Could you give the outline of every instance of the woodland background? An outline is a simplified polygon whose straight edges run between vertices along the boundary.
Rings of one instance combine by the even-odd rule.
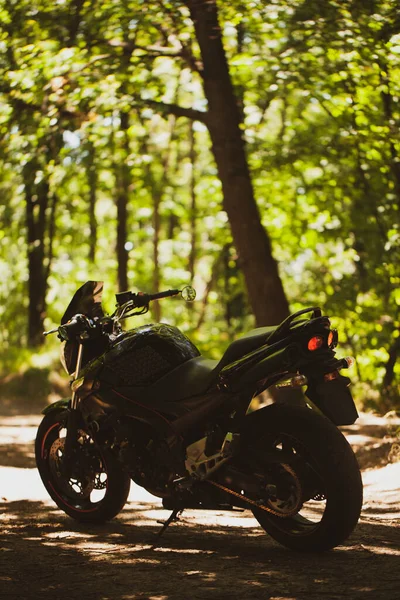
[[[0,0],[0,376],[5,380],[18,371],[34,379],[39,372],[47,375],[56,363],[56,340],[43,340],[42,331],[56,325],[74,291],[88,279],[105,280],[105,309],[113,311],[115,291],[129,289],[152,292],[193,283],[199,296],[194,306],[172,298],[156,305],[148,320],[163,320],[180,326],[206,355],[217,358],[232,339],[256,325],[276,324],[290,312],[308,306],[320,305],[339,331],[340,352],[358,357],[350,374],[358,405],[384,412],[400,407],[400,60],[400,8],[398,0],[230,0],[51,0]]]

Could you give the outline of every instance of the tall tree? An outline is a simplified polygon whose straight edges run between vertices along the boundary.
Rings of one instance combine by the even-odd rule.
[[[124,291],[128,289],[128,253],[126,245],[127,241],[127,227],[129,194],[129,190],[131,183],[131,177],[128,162],[128,158],[130,153],[129,140],[129,113],[125,111],[119,112],[121,137],[117,161],[115,164],[116,188],[117,222],[117,239],[116,243],[118,278],[118,287],[120,291]]]
[[[98,230],[96,216],[96,203],[98,180],[98,176],[95,159],[95,147],[91,139],[89,138],[86,143],[87,156],[85,162],[87,171],[88,193],[89,215],[89,229],[90,233],[89,238],[89,251],[88,256],[89,260],[92,264],[96,264],[96,251],[98,234]]]
[[[222,186],[224,197],[224,208],[227,213],[235,246],[239,255],[239,262],[244,274],[250,301],[256,320],[257,325],[276,324],[286,317],[289,311],[288,304],[278,270],[278,265],[272,254],[271,243],[266,231],[262,226],[249,171],[241,128],[241,114],[232,84],[227,60],[223,45],[221,29],[218,20],[218,10],[216,0],[188,0],[184,3],[189,9],[201,55],[202,65],[200,72],[208,105],[207,114],[202,118],[208,128],[212,143],[212,148]]]
[[[52,258],[52,252],[54,233],[54,223],[57,198],[55,192],[51,192],[47,177],[43,174],[42,167],[35,158],[26,162],[23,171],[24,191],[26,208],[27,255],[28,261],[28,296],[29,300],[28,317],[28,344],[32,347],[39,346],[43,341],[44,319],[46,315],[46,294]],[[37,178],[44,177],[37,183]]]

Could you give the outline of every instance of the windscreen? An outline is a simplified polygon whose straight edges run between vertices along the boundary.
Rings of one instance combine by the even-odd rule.
[[[76,314],[83,314],[92,318],[105,316],[104,315],[101,305],[103,286],[103,282],[93,281],[88,281],[76,291],[63,316],[61,320],[61,324],[65,324]]]

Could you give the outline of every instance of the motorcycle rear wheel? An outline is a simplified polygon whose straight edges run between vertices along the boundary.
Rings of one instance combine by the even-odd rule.
[[[126,502],[130,487],[130,478],[123,470],[121,466],[110,452],[97,446],[85,427],[80,427],[77,433],[77,443],[71,472],[67,473],[63,464],[67,415],[69,411],[63,410],[47,414],[42,421],[38,429],[35,445],[36,464],[45,488],[58,507],[71,517],[80,522],[103,523],[115,517],[122,509]]]
[[[262,422],[262,433],[254,444],[251,454],[255,456],[259,455],[261,462],[263,451],[280,450],[292,467],[303,496],[300,500],[302,505],[297,514],[290,517],[276,516],[258,508],[252,510],[255,517],[264,530],[274,539],[290,549],[309,552],[329,550],[345,541],[352,532],[358,521],[362,507],[363,491],[360,470],[354,453],[342,433],[326,418],[307,408],[283,405],[273,405],[266,410],[265,418]],[[287,493],[287,506],[294,503],[289,494],[295,495],[295,482],[286,481],[286,489],[293,491]],[[275,506],[284,505],[281,501],[276,501]],[[286,474],[286,480],[291,478]]]

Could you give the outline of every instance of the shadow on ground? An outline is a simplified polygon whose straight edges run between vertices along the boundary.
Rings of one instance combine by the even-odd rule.
[[[371,519],[362,521],[347,544],[333,551],[316,556],[294,553],[279,546],[260,530],[248,513],[213,513],[208,521],[204,510],[200,515],[203,524],[196,522],[196,510],[184,513],[183,520],[169,527],[156,550],[151,547],[159,527],[158,518],[165,519],[168,513],[148,503],[129,504],[117,519],[103,526],[90,526],[76,523],[54,508],[41,502],[18,501],[0,504],[3,529],[0,536],[0,580],[3,598],[12,599],[48,598],[125,599],[173,600],[238,598],[245,599],[328,599],[378,600],[398,597],[399,583],[400,530],[389,523]]]

